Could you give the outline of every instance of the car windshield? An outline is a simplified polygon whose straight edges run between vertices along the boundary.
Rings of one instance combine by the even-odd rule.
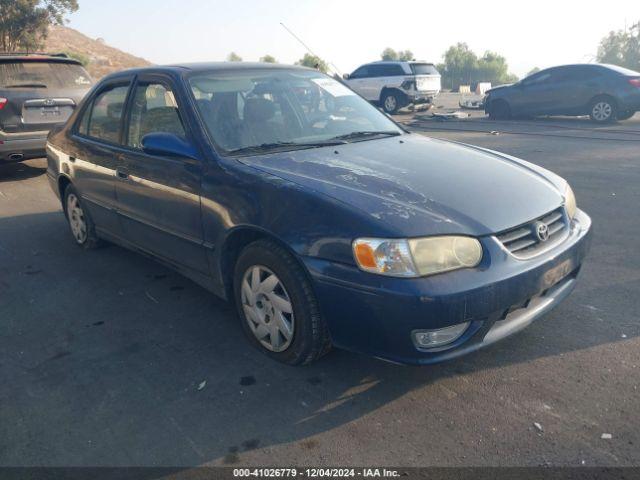
[[[279,69],[250,69],[239,71],[206,73],[192,76],[189,81],[201,116],[216,147],[224,153],[235,155],[255,154],[269,150],[290,150],[366,140],[401,134],[402,130],[392,121],[370,104],[341,83],[315,70]]]
[[[435,75],[439,74],[438,70],[436,69],[434,65],[430,64],[413,63],[410,64],[412,72],[416,75]]]
[[[0,88],[54,88],[85,89],[91,85],[91,79],[89,75],[81,65],[70,63],[57,62],[35,61],[31,61],[21,62],[6,62],[0,63]]]

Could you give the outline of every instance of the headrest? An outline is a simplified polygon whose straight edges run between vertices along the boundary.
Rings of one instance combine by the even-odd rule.
[[[244,120],[252,122],[264,122],[274,117],[276,110],[274,102],[264,98],[256,97],[258,98],[250,98],[246,99],[244,109]]]

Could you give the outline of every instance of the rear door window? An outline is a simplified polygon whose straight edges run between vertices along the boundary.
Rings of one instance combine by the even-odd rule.
[[[142,138],[149,133],[170,133],[185,138],[185,131],[179,115],[178,106],[174,94],[171,89],[160,83],[141,83],[136,86],[132,104],[127,139],[127,145],[138,149],[142,149]]]
[[[79,132],[90,137],[112,143],[119,143],[122,123],[123,112],[127,95],[129,89],[129,85],[121,85],[110,87],[102,91],[95,97],[91,106],[86,109],[83,117],[80,122],[80,127]]]
[[[400,76],[405,74],[401,66],[397,64],[381,64],[377,65],[373,65],[369,68],[374,72],[371,76],[379,77]]]

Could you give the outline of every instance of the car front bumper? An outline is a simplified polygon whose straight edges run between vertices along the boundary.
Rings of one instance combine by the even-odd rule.
[[[333,343],[338,347],[405,364],[429,364],[451,359],[484,347],[521,330],[562,302],[574,288],[579,270],[589,249],[591,237],[591,221],[588,215],[578,210],[567,240],[546,253],[527,260],[519,260],[506,251],[494,237],[485,237],[481,239],[485,253],[482,263],[477,267],[416,279],[393,278],[365,273],[354,267],[308,257],[304,261],[312,277],[322,312],[328,323]],[[465,322],[471,323],[465,333],[449,345],[430,350],[417,348],[412,339],[412,332],[419,330],[437,329]]]
[[[0,132],[0,163],[7,163],[16,162],[33,158],[45,157],[46,153],[45,149],[48,131],[42,132],[32,132],[15,134]]]

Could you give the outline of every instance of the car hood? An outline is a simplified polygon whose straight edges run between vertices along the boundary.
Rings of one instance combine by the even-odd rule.
[[[498,85],[490,89],[485,92],[486,94],[493,93],[500,91],[503,91],[508,90],[516,84],[512,83],[510,84],[506,84]]]
[[[562,190],[564,181],[550,172],[518,159],[479,148],[428,138],[415,134],[298,151],[274,153],[238,159],[245,164],[329,196],[363,211],[394,234],[412,236],[452,233],[483,235],[502,231],[534,219],[560,206],[563,202]]]

